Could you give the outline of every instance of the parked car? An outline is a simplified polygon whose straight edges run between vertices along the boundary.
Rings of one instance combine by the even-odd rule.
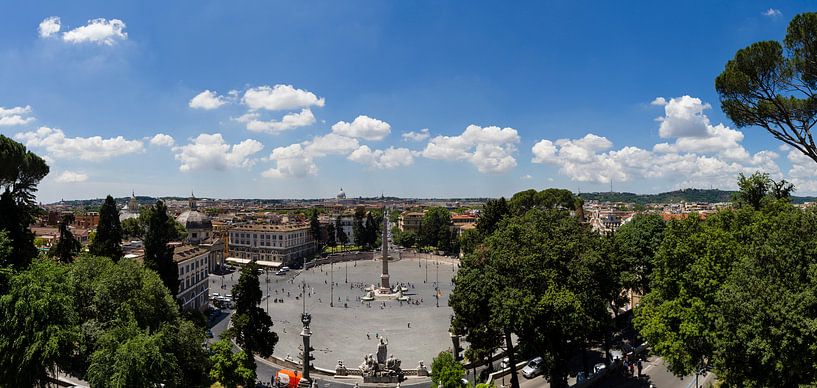
[[[283,276],[286,275],[287,272],[280,270],[276,272],[275,275],[279,276]]]
[[[529,379],[535,377],[543,372],[543,359],[540,357],[536,357],[530,360],[529,360],[522,370],[522,373],[524,377]]]
[[[503,370],[509,368],[510,364],[510,359],[507,357],[506,357],[502,359],[500,365],[500,370]]]
[[[286,266],[283,267],[279,270],[286,272],[290,271],[290,268]]]

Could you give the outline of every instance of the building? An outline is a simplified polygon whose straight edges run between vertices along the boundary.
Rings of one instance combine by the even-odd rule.
[[[183,309],[194,310],[203,310],[207,307],[209,298],[208,264],[210,251],[209,248],[190,245],[179,245],[174,248],[174,253],[173,260],[178,265],[179,279],[179,287],[176,298],[180,303]]]
[[[191,192],[191,196],[188,203],[188,210],[185,211],[176,218],[175,220],[186,227],[188,234],[186,241],[191,244],[198,244],[211,238],[213,226],[209,217],[205,214],[198,211],[196,200],[195,196]]]
[[[408,211],[401,213],[398,219],[398,227],[401,232],[411,231],[417,233],[422,225],[422,221],[424,216],[424,212],[415,212]]]
[[[119,218],[121,222],[127,219],[138,218],[139,214],[139,205],[135,196],[135,192],[132,192],[132,196],[129,200],[126,206],[125,205],[120,213]]]
[[[276,224],[254,224],[237,226],[229,230],[229,253],[231,258],[265,261],[280,262],[288,264],[295,262],[299,263],[305,258],[317,253],[317,245],[310,234],[309,223],[299,222],[300,223]]]
[[[340,220],[340,224],[343,231],[347,237],[347,243],[352,243],[354,239],[354,221],[355,221],[353,213],[340,213],[329,216],[320,215],[320,220],[321,224],[331,224],[335,227],[338,217]],[[337,238],[337,230],[336,232],[336,241],[339,245],[341,243]]]

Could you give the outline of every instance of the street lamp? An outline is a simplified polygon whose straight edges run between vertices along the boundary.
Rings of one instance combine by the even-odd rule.
[[[345,283],[348,283],[348,258],[345,262]]]
[[[330,256],[330,307],[334,307],[333,296],[333,289],[334,285],[333,276],[333,266],[334,258]]]

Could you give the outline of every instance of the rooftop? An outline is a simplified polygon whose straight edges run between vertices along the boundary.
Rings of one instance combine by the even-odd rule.
[[[242,231],[246,230],[253,231],[290,231],[308,229],[310,225],[307,223],[297,223],[293,224],[253,224],[236,226],[231,230],[238,230]]]
[[[182,262],[195,257],[200,256],[209,252],[207,248],[197,246],[189,245],[183,245],[175,248],[173,258],[174,262]]]

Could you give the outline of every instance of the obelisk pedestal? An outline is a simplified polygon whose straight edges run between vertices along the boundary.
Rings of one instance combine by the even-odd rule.
[[[388,225],[388,215],[384,207],[383,217],[384,217],[383,221],[382,248],[382,268],[380,289],[381,293],[391,293],[390,283],[390,279],[388,269],[388,235],[387,231]]]

